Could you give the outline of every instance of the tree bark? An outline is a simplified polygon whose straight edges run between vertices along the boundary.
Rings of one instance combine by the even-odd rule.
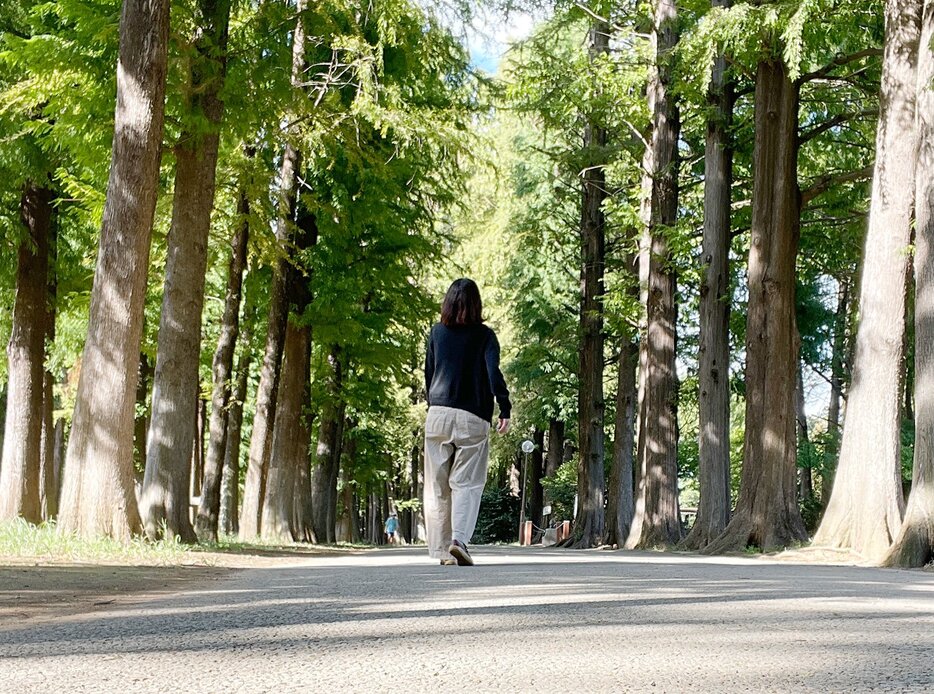
[[[144,471],[146,459],[146,441],[148,437],[149,423],[149,417],[147,413],[149,405],[149,384],[152,373],[152,366],[148,356],[144,353],[140,353],[136,394],[136,415],[134,421],[134,449],[135,453],[134,468],[138,462],[138,468]]]
[[[682,538],[678,500],[677,453],[678,426],[677,422],[678,380],[676,370],[676,275],[671,263],[667,237],[677,218],[679,161],[677,146],[680,130],[680,115],[675,95],[671,91],[672,78],[671,59],[678,40],[676,7],[674,0],[658,0],[655,5],[653,40],[655,44],[655,63],[649,74],[648,91],[649,106],[653,122],[645,175],[651,178],[648,233],[650,239],[646,304],[647,322],[643,402],[640,409],[641,420],[639,426],[642,437],[640,499],[626,543],[627,547],[651,547],[676,543]]]
[[[302,529],[295,522],[295,488],[299,480],[302,466],[307,464],[310,440],[310,435],[303,410],[308,401],[310,386],[311,330],[309,326],[300,326],[290,320],[287,327],[282,368],[281,384],[278,393],[277,411],[272,453],[270,459],[261,527],[261,535],[264,540],[283,542],[300,539]]]
[[[249,230],[249,201],[245,187],[241,187],[238,205],[239,222],[231,243],[232,251],[229,263],[226,295],[220,333],[212,364],[212,376],[213,384],[209,442],[205,465],[204,486],[196,520],[196,531],[201,541],[216,541],[220,508],[221,487],[227,444],[229,411],[234,354],[239,333],[239,320],[244,272],[246,268]]]
[[[621,339],[619,356],[613,455],[613,463],[610,476],[607,509],[607,545],[623,546],[628,536],[635,509],[633,480],[635,433],[635,411],[637,396],[636,368],[639,348],[636,340],[624,334]]]
[[[341,472],[342,487],[340,492],[341,504],[340,518],[336,538],[337,542],[359,543],[359,531],[356,514],[353,475],[357,446],[357,438],[351,434],[356,426],[354,422],[348,422],[345,428],[345,437],[343,461]],[[410,537],[406,537],[406,542],[411,542]]]
[[[59,478],[55,466],[55,452],[56,436],[55,417],[54,374],[45,366],[43,382],[43,414],[40,449],[40,499],[42,518],[47,521],[56,517],[58,512]],[[57,302],[57,224],[53,222],[49,229],[48,270],[46,300],[46,318],[45,345],[52,346],[55,341]],[[47,350],[43,348],[43,364],[47,362]]]
[[[837,461],[840,439],[840,407],[843,391],[844,375],[844,355],[846,351],[849,299],[849,281],[841,281],[834,326],[831,361],[830,400],[828,407],[827,443],[824,450],[821,479],[821,504],[824,511],[829,503]]]
[[[582,548],[597,546],[602,542],[605,530],[604,491],[604,414],[603,373],[604,369],[603,340],[603,307],[605,256],[605,219],[602,205],[606,195],[605,168],[607,131],[588,115],[584,131],[583,148],[588,154],[588,164],[583,173],[580,233],[582,261],[580,284],[580,350],[578,411],[579,415],[578,511],[574,529],[574,546]],[[590,59],[592,63],[604,57],[609,51],[609,25],[603,21],[595,21],[590,30]]]
[[[195,40],[195,55],[190,64],[186,110],[189,117],[200,119],[196,126],[183,131],[175,148],[176,170],[172,219],[169,233],[163,298],[153,388],[152,411],[147,450],[147,460],[140,506],[146,533],[151,538],[161,537],[163,524],[168,535],[190,543],[197,539],[189,519],[188,481],[190,470],[184,442],[194,439],[192,411],[196,404],[208,237],[214,198],[220,127],[224,108],[221,96],[225,81],[230,0],[198,0],[198,35]]]
[[[52,227],[52,190],[29,181],[24,187],[20,203],[20,216],[25,232],[19,245],[15,295],[11,335],[7,346],[8,372],[7,404],[0,471],[0,521],[21,517],[34,524],[42,521],[42,505],[40,500],[44,387],[49,258],[49,240]]]
[[[555,419],[551,419],[549,424],[548,441],[548,446],[545,470],[545,477],[552,479],[563,461],[564,445],[564,434],[565,424],[563,420]]]
[[[256,304],[251,291],[245,301],[241,335],[241,351],[236,370],[237,378],[235,388],[230,397],[226,427],[227,432],[224,459],[224,470],[221,483],[221,500],[219,516],[219,524],[221,532],[230,535],[239,533],[239,496],[241,433],[243,420],[243,408],[247,398],[250,367],[252,362],[252,343],[257,315]]]
[[[115,127],[112,160],[90,307],[88,335],[83,354],[74,415],[66,458],[60,529],[85,536],[108,535],[125,541],[142,528],[134,489],[133,460],[134,404],[152,226],[158,185],[162,144],[170,3],[166,0],[147,0],[140,2],[125,2],[121,14]]]
[[[698,430],[700,499],[694,525],[682,544],[684,549],[701,549],[718,536],[729,522],[731,506],[730,476],[729,357],[729,318],[732,299],[729,260],[731,217],[732,163],[733,155],[730,133],[734,98],[732,81],[726,76],[726,58],[721,55],[715,60],[707,100],[709,112],[705,149],[704,218],[702,253],[704,278],[700,287],[699,362],[699,426]],[[711,0],[711,7],[730,7],[733,0]]]
[[[755,130],[751,243],[748,264],[748,294],[746,360],[746,424],[743,468],[736,512],[724,532],[705,549],[710,552],[738,550],[753,544],[766,551],[808,539],[796,499],[795,392],[798,347],[795,320],[795,269],[800,217],[800,200],[796,169],[797,154],[798,88],[789,78],[786,66],[780,60],[766,59],[758,64],[755,97]]]
[[[871,560],[881,559],[898,533],[904,506],[900,468],[901,394],[900,384],[903,354],[905,290],[916,165],[918,161],[919,138],[915,127],[916,91],[919,76],[918,53],[922,8],[922,0],[887,0],[885,9],[886,29],[875,167],[859,297],[859,323],[840,454],[830,501],[814,539],[814,544],[851,549]]]
[[[342,433],[343,408],[341,388],[342,389],[343,366],[341,362],[341,351],[339,347],[332,346],[327,362],[328,370],[326,377],[326,394],[321,413],[316,454],[316,463],[313,468],[311,484],[312,502],[312,527],[316,543],[333,543],[335,536],[335,529],[329,521],[334,517],[330,507],[332,497],[331,485],[334,478],[333,467],[339,465]]]
[[[798,449],[807,451],[809,459],[798,465],[798,498],[803,502],[810,501],[813,496],[813,485],[810,455],[811,447],[809,436],[809,431],[805,409],[805,400],[803,390],[803,379],[801,367],[799,363],[797,375],[795,397],[795,411]]]
[[[884,557],[883,564],[889,566],[920,567],[934,560],[934,88],[934,53],[930,47],[934,35],[934,0],[925,0],[917,61],[917,96],[916,127],[919,149],[916,174],[915,275],[915,443],[911,491],[903,522],[893,544]]]

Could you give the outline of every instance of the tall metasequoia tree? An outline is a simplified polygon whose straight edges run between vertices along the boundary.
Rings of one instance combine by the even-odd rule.
[[[282,254],[274,269],[271,285],[266,340],[257,393],[239,528],[240,539],[249,540],[259,536],[261,529],[262,508],[274,428],[277,397],[288,312],[285,295],[288,275],[288,261],[285,255],[285,249],[292,234],[291,229],[296,210],[297,175],[300,167],[300,153],[290,141],[285,146],[279,172],[279,207],[276,231],[276,240]],[[304,0],[298,0],[296,26],[293,34],[291,78],[293,87],[298,88],[301,83],[305,64],[305,33],[302,14],[305,6]]]
[[[312,471],[311,486],[312,529],[316,543],[331,543],[335,541],[335,510],[331,508],[337,485],[332,485],[339,468],[343,435],[344,407],[342,389],[343,371],[342,354],[339,346],[333,345],[327,358],[326,395],[321,411],[315,463]]]
[[[9,377],[0,474],[0,521],[21,517],[30,522],[39,523],[42,519],[40,496],[40,468],[43,420],[45,344],[47,316],[49,241],[52,225],[52,192],[47,186],[27,181],[21,197],[20,215],[24,230],[18,251],[16,286],[11,335],[7,347]]]
[[[56,433],[54,384],[56,379],[50,369],[46,365],[43,378],[43,397],[40,454],[40,499],[42,518],[48,520],[55,518],[58,512],[58,499],[60,484],[60,475],[56,465]],[[55,340],[55,329],[57,306],[57,225],[52,223],[49,230],[48,273],[46,299],[45,344],[51,346]],[[47,355],[43,349],[43,362],[47,361]]]
[[[732,81],[727,76],[725,56],[715,59],[707,97],[708,113],[705,149],[704,212],[702,255],[704,275],[700,290],[699,341],[699,419],[698,438],[700,499],[695,523],[681,546],[687,549],[699,549],[706,546],[725,529],[730,517],[729,343],[729,320],[731,297],[729,258],[731,218],[732,150],[730,134],[734,98]],[[711,0],[711,8],[731,7],[731,0]]]
[[[843,280],[840,287],[834,325],[831,360],[830,399],[828,408],[827,441],[824,451],[821,479],[821,506],[825,510],[830,498],[839,449],[840,427],[840,408],[843,395],[845,353],[846,348],[850,285],[848,280]]]
[[[213,541],[217,539],[221,494],[221,487],[227,443],[229,410],[234,356],[239,330],[239,322],[243,277],[247,262],[247,250],[249,231],[249,201],[245,187],[242,187],[238,198],[238,212],[239,220],[232,240],[226,293],[220,333],[212,364],[212,377],[213,383],[209,439],[204,472],[204,484],[195,523],[198,536],[202,541]]]
[[[149,385],[152,374],[152,366],[150,358],[145,353],[141,353],[138,370],[138,379],[136,393],[136,402],[137,414],[134,421],[134,460],[139,462],[141,470],[145,468],[146,454],[146,441],[148,436],[149,424],[148,406],[149,400]]]
[[[634,514],[634,480],[635,410],[637,398],[637,386],[636,371],[639,347],[635,336],[623,335],[620,341],[613,450],[613,461],[610,473],[607,504],[606,544],[622,546],[627,539]]]
[[[859,323],[840,454],[830,501],[814,539],[814,544],[850,549],[870,559],[881,559],[898,532],[903,509],[900,475],[901,381],[904,323],[905,287],[919,139],[915,125],[916,92],[922,0],[887,0],[885,12],[886,30],[875,162],[869,220],[863,259],[859,304]]]
[[[135,394],[151,236],[158,187],[163,128],[170,2],[166,0],[125,0],[121,13],[115,125],[112,159],[90,309],[88,335],[84,350],[65,465],[59,528],[86,536],[104,534],[125,540],[140,530],[141,524],[134,489],[133,460],[133,434]]]
[[[300,493],[302,469],[308,466],[310,442],[310,432],[305,410],[310,398],[310,364],[312,344],[312,329],[303,316],[310,300],[309,279],[298,266],[289,268],[287,287],[289,317],[285,338],[272,445],[263,502],[260,532],[264,539],[283,542],[303,539],[305,501]],[[295,248],[299,253],[317,244],[318,231],[315,216],[302,206],[298,217]]]
[[[193,441],[198,388],[198,374],[208,235],[214,198],[220,127],[224,106],[221,96],[226,74],[228,31],[231,0],[198,0],[196,21],[198,28],[185,96],[188,116],[204,120],[183,130],[175,147],[176,169],[171,227],[169,232],[165,278],[153,388],[151,421],[148,435],[146,467],[140,503],[140,508],[146,532],[151,537],[161,537],[163,524],[168,535],[189,543],[197,540],[189,518],[189,488],[190,459],[185,442]]]
[[[565,424],[563,420],[554,418],[549,421],[548,441],[548,445],[545,468],[545,477],[552,478],[563,461],[564,445],[564,432]]]
[[[805,402],[802,367],[799,363],[797,372],[795,398],[795,413],[798,448],[808,452],[808,458],[803,465],[798,464],[798,495],[801,502],[810,501],[813,496],[813,484],[810,454],[811,445],[805,407]]]
[[[347,542],[356,543],[360,541],[359,522],[354,495],[353,469],[355,461],[357,446],[357,438],[351,434],[356,426],[354,422],[348,421],[345,425],[345,442],[343,446],[344,453],[342,457],[341,475],[342,487],[340,492],[341,506],[336,536],[337,542]],[[411,534],[406,537],[406,542],[411,542]],[[403,517],[410,516],[412,512],[406,512]],[[409,521],[409,532],[411,533],[411,525]]]
[[[241,337],[242,346],[236,369],[236,384],[230,396],[225,427],[226,435],[223,473],[221,483],[220,506],[218,519],[220,532],[230,535],[239,533],[239,495],[241,434],[244,404],[247,397],[250,366],[252,362],[252,339],[256,315],[256,305],[253,292],[249,292],[244,303]]]
[[[583,146],[588,155],[588,163],[582,175],[582,194],[580,236],[582,259],[580,283],[580,311],[579,418],[578,511],[574,528],[574,546],[587,548],[603,542],[605,529],[604,492],[604,414],[603,373],[604,369],[603,310],[605,251],[605,222],[603,203],[606,196],[605,163],[606,130],[588,116],[584,131]],[[594,63],[609,52],[609,27],[607,22],[595,21],[590,30],[590,60]]]
[[[884,558],[884,564],[891,566],[920,567],[934,560],[934,86],[934,54],[930,45],[934,37],[934,0],[924,1],[917,66],[917,89],[916,126],[919,148],[916,176],[915,275],[915,444],[911,490],[903,522],[894,543]]]
[[[286,330],[281,382],[278,392],[278,400],[273,444],[268,471],[265,497],[262,512],[261,535],[263,539],[278,542],[285,542],[301,539],[302,528],[295,523],[301,519],[301,513],[296,513],[296,500],[295,488],[299,482],[302,467],[307,465],[309,451],[310,435],[304,409],[308,399],[310,384],[311,328],[306,325],[298,325],[291,319]]]
[[[678,384],[675,359],[677,307],[675,301],[676,274],[671,264],[667,237],[677,218],[679,161],[677,146],[680,130],[680,115],[675,95],[671,91],[672,79],[672,54],[678,40],[676,3],[672,0],[656,0],[652,39],[655,49],[655,62],[649,73],[647,91],[652,123],[651,141],[645,155],[645,175],[649,180],[648,235],[649,239],[646,311],[647,325],[642,380],[644,390],[640,407],[640,497],[626,543],[627,547],[650,547],[677,543],[681,538],[677,472],[677,414]]]
[[[769,55],[758,63],[755,93],[755,128],[751,240],[748,264],[748,302],[746,356],[746,424],[743,468],[736,510],[725,531],[704,550],[712,553],[740,549],[752,544],[765,551],[807,539],[796,496],[795,395],[798,347],[795,320],[795,269],[800,216],[800,195],[797,184],[798,86],[789,79],[788,69],[780,57]]]

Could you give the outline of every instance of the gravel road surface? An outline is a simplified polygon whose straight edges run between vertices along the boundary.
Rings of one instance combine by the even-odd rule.
[[[475,567],[442,567],[429,560],[423,550],[401,548],[283,561],[283,566],[247,570],[169,595],[120,600],[92,612],[9,625],[0,630],[0,692],[326,692],[555,692],[934,691],[934,573],[671,554],[477,547]]]

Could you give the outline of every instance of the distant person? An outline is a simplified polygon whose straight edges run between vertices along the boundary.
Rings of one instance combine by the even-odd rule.
[[[429,408],[425,426],[424,509],[429,556],[441,560],[441,564],[474,565],[467,546],[474,531],[487,474],[490,423],[494,412],[494,397],[499,406],[498,433],[508,432],[511,407],[508,390],[499,366],[500,348],[494,331],[483,324],[481,297],[476,283],[470,279],[458,279],[449,287],[442,304],[441,321],[432,328],[428,339],[425,370],[425,381]]]
[[[393,511],[384,524],[384,529],[388,544],[395,544],[397,538],[396,534],[398,529],[398,521],[396,513]]]

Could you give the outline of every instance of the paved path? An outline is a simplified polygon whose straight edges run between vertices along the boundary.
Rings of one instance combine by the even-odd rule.
[[[394,549],[334,557],[319,557],[281,568],[250,570],[177,595],[0,631],[0,691],[7,692],[280,692],[381,692],[504,691],[511,692],[934,691],[934,574],[648,553],[478,548],[476,568],[440,567],[416,550]]]

